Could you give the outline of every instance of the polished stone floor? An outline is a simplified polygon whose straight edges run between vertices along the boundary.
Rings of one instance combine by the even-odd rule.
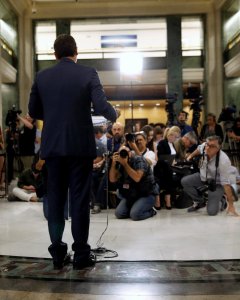
[[[240,259],[240,236],[239,232],[240,224],[240,217],[229,216],[224,212],[213,217],[206,215],[206,209],[204,208],[196,213],[187,213],[186,209],[173,209],[170,211],[163,209],[159,211],[157,215],[152,218],[143,221],[117,220],[114,215],[114,211],[110,210],[108,216],[106,210],[96,215],[91,215],[90,235],[89,242],[92,248],[96,248],[99,237],[106,227],[108,217],[108,227],[102,239],[103,247],[118,252],[118,257],[112,259],[114,260],[132,261],[151,260],[202,260],[225,259]],[[50,243],[47,228],[47,223],[43,216],[42,209],[42,203],[8,202],[5,200],[0,200],[0,255],[12,255],[32,257],[42,257],[46,258],[50,257],[47,248]],[[64,241],[68,243],[71,249],[72,238],[70,233],[71,221],[66,221]],[[236,206],[240,212],[240,201],[238,201]],[[109,254],[105,256],[113,256]]]
[[[71,266],[66,266],[61,272],[52,270],[48,252],[49,239],[47,231],[47,223],[42,214],[42,203],[8,202],[1,198],[0,205],[0,300],[18,299],[53,299],[63,300],[67,299],[102,300],[126,300],[189,299],[193,300],[228,299],[240,299],[240,237],[239,233],[240,217],[232,217],[223,212],[214,217],[207,216],[205,208],[196,213],[190,214],[185,210],[174,209],[169,211],[163,209],[154,217],[144,221],[136,222],[129,220],[116,220],[113,210],[95,215],[91,215],[90,235],[89,242],[94,249],[100,246],[107,250],[114,251],[101,253],[95,268],[77,272],[72,270]],[[71,221],[66,221],[64,240],[71,245],[72,241],[70,231]],[[99,238],[106,227],[108,222],[108,227],[100,242]],[[240,212],[240,203],[236,202],[236,206]],[[119,256],[110,258],[114,256],[116,251]]]

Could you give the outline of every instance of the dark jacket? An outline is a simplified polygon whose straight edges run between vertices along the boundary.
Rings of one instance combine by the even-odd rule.
[[[97,73],[94,69],[77,64],[72,60],[68,58],[63,58],[55,65],[37,73],[30,95],[29,106],[29,113],[32,118],[40,119],[44,121],[41,140],[41,158],[65,156],[92,157],[96,157],[96,150],[94,133],[91,115],[91,103],[95,112],[102,115],[107,119],[113,122],[116,120],[116,113],[113,107],[107,101]]]
[[[161,140],[158,144],[157,149],[157,151],[158,159],[160,155],[171,154],[171,150],[167,139],[165,139]],[[173,146],[175,149],[174,143]]]
[[[201,130],[200,137],[201,140],[205,140],[206,138],[210,136],[210,134],[207,134],[208,125],[206,124],[204,124]],[[217,124],[215,126],[215,135],[219,136],[223,142],[223,131],[221,125]]]

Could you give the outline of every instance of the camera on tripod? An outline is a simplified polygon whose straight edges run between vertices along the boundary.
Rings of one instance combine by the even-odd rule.
[[[188,100],[192,103],[190,107],[190,110],[193,110],[195,112],[201,112],[202,110],[201,106],[204,104],[204,101],[202,96],[199,96],[199,98],[192,99]]]
[[[208,191],[212,191],[212,192],[216,191],[216,180],[214,179],[208,179],[203,186],[198,187],[197,190],[198,194],[201,196],[205,196]]]
[[[167,113],[167,126],[173,126],[174,124],[174,120],[176,116],[175,109],[174,110],[174,105],[177,101],[178,99],[178,95],[176,92],[174,95],[170,95],[168,94],[167,96],[165,110]]]
[[[223,108],[220,114],[218,119],[218,123],[223,122],[221,121],[225,122],[229,122],[229,121],[233,122],[235,118],[234,119],[234,115],[237,111],[236,105],[232,104],[234,105],[229,105]]]
[[[173,95],[167,95],[166,103],[167,103],[165,108],[166,112],[173,113],[174,111],[174,103],[178,102],[177,101],[177,95],[176,93]]]
[[[12,109],[8,110],[8,111],[5,122],[6,126],[8,126],[12,132],[15,132],[16,130],[17,122],[18,118],[18,114],[20,114],[23,112],[20,110],[16,110],[16,106],[14,105],[13,104]]]

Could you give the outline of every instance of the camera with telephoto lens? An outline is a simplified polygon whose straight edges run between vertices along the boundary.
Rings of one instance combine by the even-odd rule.
[[[121,151],[120,149],[119,155],[121,158],[125,158],[128,157],[128,151],[126,149],[122,149]]]
[[[126,133],[125,138],[127,142],[134,142],[135,140],[135,135],[132,133]]]
[[[215,179],[208,179],[206,183],[204,185],[197,188],[197,191],[200,196],[204,196],[205,193],[209,191],[213,191],[212,192],[216,191],[216,183]]]

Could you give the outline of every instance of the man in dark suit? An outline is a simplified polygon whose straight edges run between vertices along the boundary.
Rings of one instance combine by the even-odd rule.
[[[70,192],[73,242],[72,249],[74,251],[73,268],[78,269],[94,265],[95,259],[88,244],[89,226],[89,210],[90,194],[93,160],[96,156],[96,150],[93,126],[91,116],[91,104],[96,112],[102,115],[107,119],[115,123],[118,114],[107,101],[97,73],[94,69],[77,64],[77,48],[75,40],[71,36],[63,34],[57,37],[54,43],[55,56],[59,63],[38,73],[32,87],[29,102],[29,113],[31,117],[44,121],[40,154],[42,159],[46,161],[48,175],[47,194],[49,203],[48,225],[50,237],[52,243],[48,249],[53,258],[54,268],[61,269],[69,260],[67,253],[67,244],[62,242],[62,238],[65,224],[64,217],[64,205],[67,198],[68,187]]]

